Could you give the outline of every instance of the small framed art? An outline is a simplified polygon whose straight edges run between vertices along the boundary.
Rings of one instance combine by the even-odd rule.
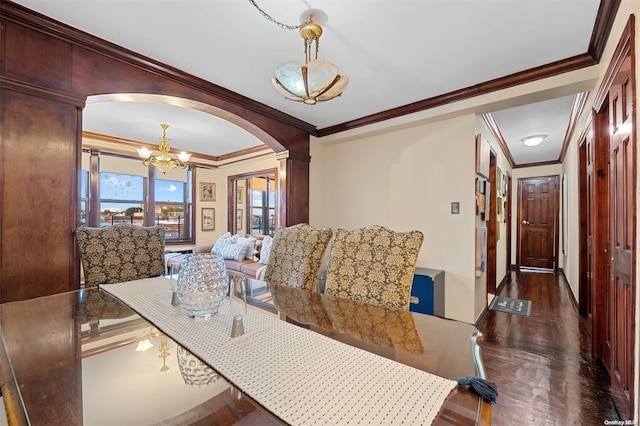
[[[216,187],[215,183],[205,182],[200,182],[199,187],[199,201],[216,201]]]
[[[242,204],[244,199],[244,187],[240,186],[237,186],[236,191],[236,201],[238,204]]]
[[[211,231],[215,230],[215,208],[201,208],[201,231]]]
[[[236,214],[236,229],[238,230],[242,230],[243,228],[243,209],[237,209]]]

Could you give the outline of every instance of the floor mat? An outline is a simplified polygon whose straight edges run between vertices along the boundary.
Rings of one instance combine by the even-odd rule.
[[[489,307],[490,310],[527,316],[530,316],[531,312],[531,301],[529,300],[507,298],[507,297],[496,296],[491,303]]]

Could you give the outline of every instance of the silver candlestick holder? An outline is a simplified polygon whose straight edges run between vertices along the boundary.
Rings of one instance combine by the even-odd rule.
[[[231,332],[231,337],[237,337],[243,335],[244,333],[243,317],[240,315],[236,315],[233,319],[232,327]]]
[[[172,296],[171,305],[173,306],[177,306],[180,304],[177,292],[175,291],[172,292]]]

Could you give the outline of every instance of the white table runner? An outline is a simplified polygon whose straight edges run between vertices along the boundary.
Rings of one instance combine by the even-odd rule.
[[[100,285],[102,289],[117,297],[181,345],[209,364],[229,381],[281,419],[292,425],[318,424],[323,425],[361,424],[366,425],[415,424],[431,424],[450,393],[457,386],[456,382],[407,366],[249,309],[244,320],[245,335],[235,338],[230,338],[232,319],[229,310],[229,302],[225,301],[218,314],[209,321],[197,322],[187,316],[183,308],[170,305],[171,295],[168,280],[158,277],[116,284]]]

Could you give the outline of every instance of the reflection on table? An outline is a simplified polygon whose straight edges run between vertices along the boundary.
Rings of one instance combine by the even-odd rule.
[[[118,424],[237,424],[282,424],[279,420],[228,382],[215,371],[174,342],[109,294],[95,288],[0,305],[0,384],[7,411],[17,424],[113,425]],[[474,375],[479,372],[472,356],[476,351],[472,338],[475,328],[467,324],[416,314],[360,304],[307,291],[270,286],[274,302],[282,318],[354,346],[447,378]],[[445,406],[435,424],[487,424],[490,413],[488,405],[466,389],[456,389]]]
[[[465,323],[422,314],[369,305],[310,291],[298,290],[276,285],[269,285],[274,304],[284,320],[291,322],[332,338],[404,364],[453,380],[465,376],[485,377],[479,346],[483,338],[481,333],[472,325]],[[468,390],[460,388],[454,391],[435,424],[490,424],[490,406]]]

